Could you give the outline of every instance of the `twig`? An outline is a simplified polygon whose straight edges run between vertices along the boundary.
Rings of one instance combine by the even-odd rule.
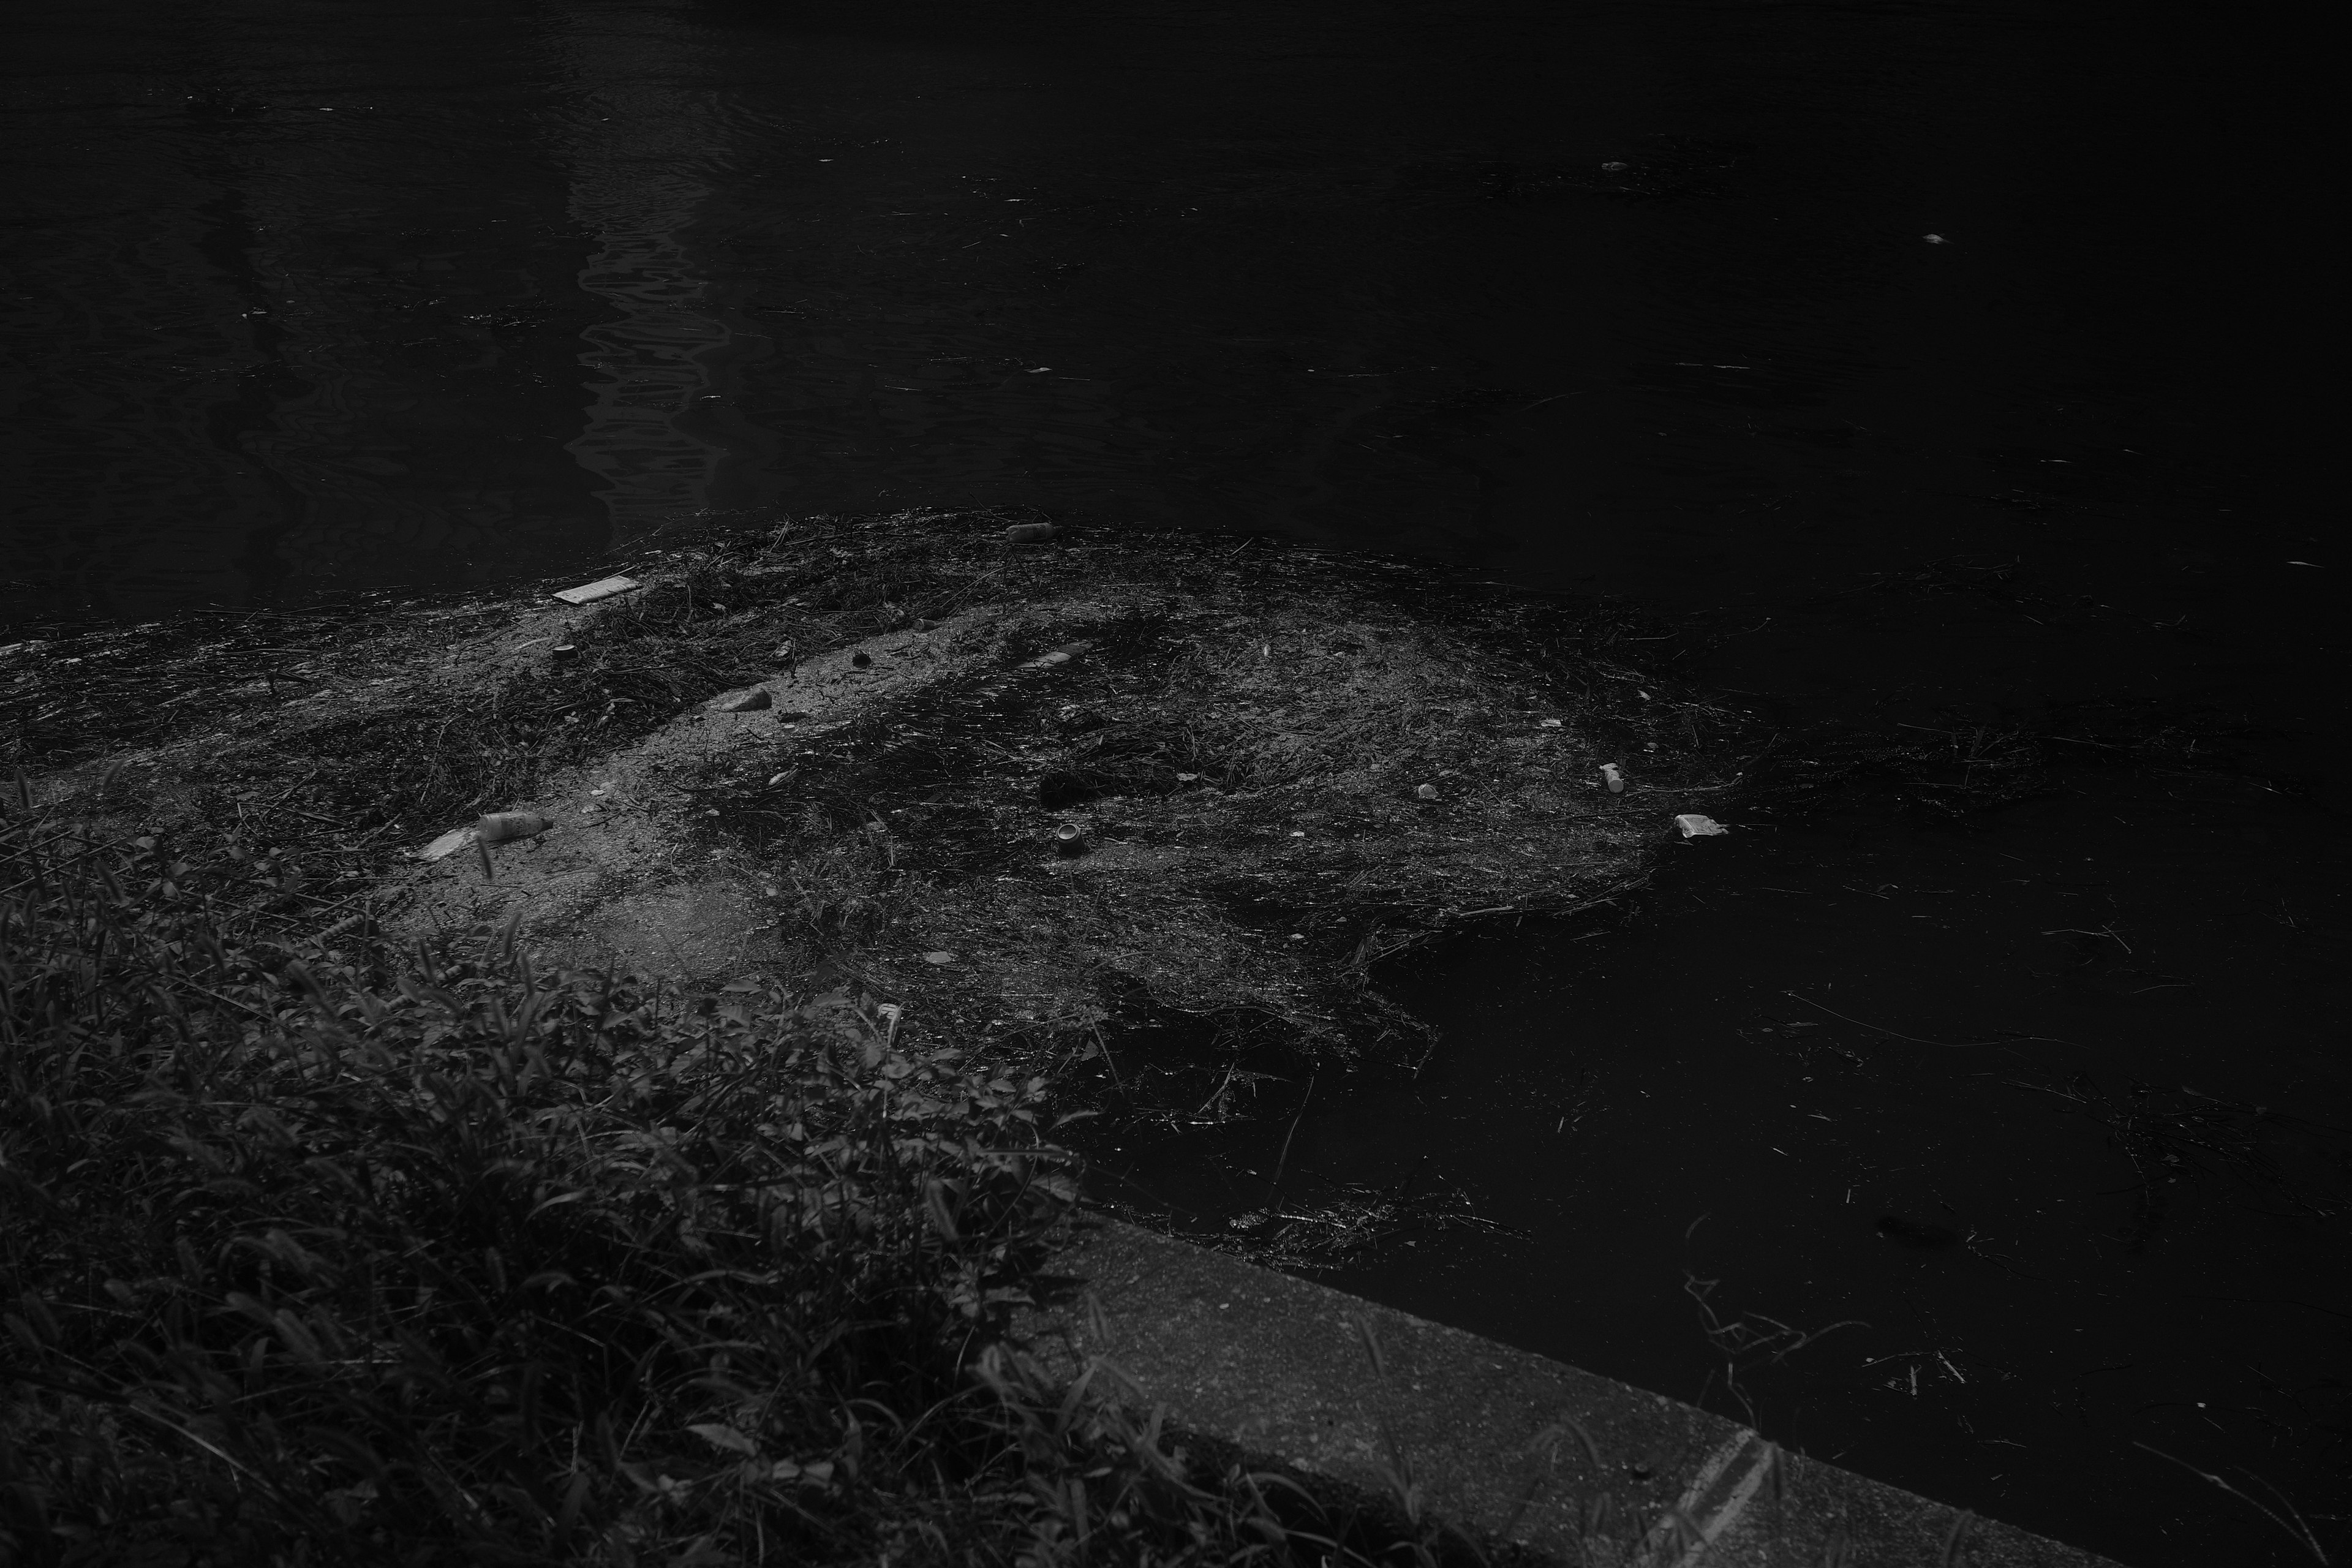
[[[1125,1090],[1115,1060],[1098,1025],[1090,1026],[1099,1051],[1113,1077],[1115,1088],[1124,1096]]]
[[[2297,1510],[2281,1495],[2279,1500],[2292,1517],[2292,1522],[2258,1500],[2252,1497],[2217,1474],[2203,1471],[2178,1458],[2136,1438],[2135,1446],[2170,1461],[2252,1507],[2299,1542],[2324,1568],[2332,1561]],[[2277,1488],[2269,1489],[2277,1496]]]
[[[1269,1207],[1275,1203],[1286,1165],[1287,1155],[1297,1131],[1311,1099],[1318,1075],[1310,1075],[1309,1082],[1299,1109],[1293,1121],[1281,1148],[1267,1202]]]
[[[2126,954],[2130,954],[2133,951],[2126,941],[2110,929],[2090,930],[2080,928],[2056,928],[2041,931],[2044,935],[2065,934],[2081,934],[2094,936],[2103,936],[2117,942]]]
[[[1974,1042],[1944,1042],[1928,1040],[1874,1026],[1835,1011],[1791,991],[1787,991],[1782,994],[1840,1020],[1889,1037],[1921,1045],[1948,1048],[1963,1048],[2003,1047],[2010,1043],[2005,1041]]]

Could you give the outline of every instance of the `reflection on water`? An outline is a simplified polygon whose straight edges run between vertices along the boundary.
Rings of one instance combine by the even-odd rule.
[[[533,364],[538,342],[576,334],[586,310],[550,230],[546,171],[517,130],[519,104],[479,92],[496,51],[523,39],[486,21],[452,38],[427,15],[374,18],[375,37],[349,35],[331,17],[250,9],[204,16],[131,5],[86,8],[36,23],[18,55],[14,175],[22,216],[14,247],[33,330],[16,333],[16,384],[26,416],[14,432],[26,484],[10,512],[9,602],[35,613],[146,615],[188,604],[254,602],[338,585],[461,580],[603,540],[585,529],[585,475],[547,436],[575,423],[578,394]]]
[[[572,19],[549,45],[558,66],[564,108],[548,125],[551,151],[569,180],[568,215],[593,247],[578,276],[579,289],[609,306],[611,315],[586,327],[578,363],[591,373],[584,383],[593,400],[568,449],[598,481],[594,493],[619,540],[643,538],[668,521],[709,506],[730,448],[698,433],[699,405],[718,399],[714,372],[740,355],[744,339],[721,309],[686,237],[713,192],[701,172],[731,164],[730,127],[708,93],[681,85],[668,69],[646,73],[646,40],[632,28],[614,29],[583,17]]]
[[[1763,573],[1801,579],[1820,559],[1801,532],[1910,513],[1870,547],[1898,557],[2005,540],[1982,499],[2016,488],[1979,449],[2151,446],[2189,431],[2209,459],[2275,418],[2212,375],[2218,355],[2263,342],[2264,292],[2219,289],[2158,340],[2112,327],[2206,267],[2189,217],[2136,235],[2132,266],[2114,267],[2087,210],[2199,174],[2196,132],[2137,124],[2134,161],[2113,158],[2114,103],[2085,67],[2150,80],[2146,58],[2085,53],[2086,11],[1727,5],[1152,7],[788,8],[646,0],[326,12],[259,1],[201,15],[123,0],[42,18],[17,54],[19,426],[8,605],[46,615],[285,598],[328,586],[474,583],[568,565],[699,507],[1046,504],[1104,521],[1247,529],[1483,559],[1520,576],[1575,584],[1633,560],[1713,603]],[[2258,178],[2196,184],[2213,223]]]

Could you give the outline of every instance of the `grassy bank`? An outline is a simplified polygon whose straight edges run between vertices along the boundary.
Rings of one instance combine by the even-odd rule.
[[[1945,812],[2039,788],[2040,748],[1985,733],[1787,752],[1674,681],[1640,624],[1412,565],[1149,534],[1010,544],[1001,515],[764,521],[618,563],[647,586],[583,611],[528,595],[84,631],[0,656],[0,731],[25,773],[0,812],[0,1563],[1423,1563],[1469,1550],[1423,1518],[1405,1464],[1389,1507],[1307,1493],[1128,1406],[1113,1367],[1057,1387],[1007,1334],[1079,1189],[1075,1123],[1287,1115],[1311,1074],[1424,1048],[1378,991],[1381,959],[1477,923],[1577,914],[1636,887],[1675,815],[1747,795],[1796,800],[1888,778]],[[1395,1220],[1405,1200],[1389,1195],[1229,1227],[1223,1245],[1301,1266],[1327,1262]],[[483,860],[418,860],[425,841],[490,810],[541,810],[562,826]],[[662,928],[661,910],[713,910],[730,940],[709,964],[595,951]],[[767,707],[713,714],[709,699],[757,686]]]
[[[1185,535],[1064,533],[1042,546],[1008,543],[999,514],[908,514],[738,526],[624,563],[646,587],[581,611],[536,596],[388,607],[343,620],[290,617],[107,631],[14,655],[0,670],[19,759],[40,771],[42,799],[166,854],[205,835],[233,835],[251,857],[243,905],[340,941],[367,926],[470,939],[519,919],[523,944],[562,963],[654,968],[708,991],[749,977],[798,997],[840,989],[896,1006],[909,1047],[956,1045],[1021,1076],[1045,1075],[1059,1103],[1139,1120],[1276,1114],[1320,1066],[1419,1057],[1427,1047],[1376,984],[1382,960],[1465,927],[1603,909],[1639,883],[1675,814],[1727,799],[1728,743],[1744,720],[1673,684],[1644,626],[1603,607],[1564,605],[1429,567]],[[470,854],[421,866],[415,848],[483,810],[531,810],[561,826],[482,868]],[[758,686],[769,707],[708,714],[709,698]]]
[[[1247,1040],[1313,1054],[1363,1050],[1389,1018],[1367,978],[1377,957],[1472,917],[1580,908],[1637,875],[1641,831],[1613,822],[1587,753],[1657,748],[1703,718],[1643,694],[1607,655],[1625,626],[1381,566],[1150,537],[1014,550],[996,517],[896,517],[743,530],[629,563],[648,587],[584,613],[532,595],[85,631],[0,659],[17,783],[0,813],[0,1563],[1423,1563],[1465,1551],[1421,1516],[1407,1477],[1390,1507],[1313,1497],[1128,1407],[1112,1367],[1058,1387],[1006,1335],[1073,1204],[1078,1171],[1058,1120],[1094,1102],[1118,1031],[1175,1019],[1202,1026],[1229,1087]],[[566,801],[567,834],[593,846],[582,788],[637,757],[652,780],[639,828],[667,845],[653,890],[717,875],[761,888],[768,945],[722,973],[579,963],[533,907],[488,908],[560,859],[561,833],[482,882],[467,863],[420,864],[415,846],[477,812]],[[713,694],[759,681],[779,693],[757,732],[700,714]],[[1191,1095],[1186,1064],[1134,1060],[1157,1105]],[[1694,778],[1656,749],[1644,790]],[[1089,854],[1055,855],[1055,826],[1077,826]],[[905,654],[906,679],[857,685]]]
[[[1071,1198],[1072,1161],[1053,1144],[1041,1083],[998,1077],[950,1045],[910,1049],[850,996],[794,997],[750,981],[700,1000],[646,978],[538,970],[505,932],[464,951],[401,951],[364,931],[330,950],[256,908],[249,850],[103,840],[21,786],[0,810],[0,1562],[32,1564],[1414,1562],[1443,1554],[1431,1527],[1319,1509],[1295,1487],[1180,1441],[1121,1404],[1114,1370],[1054,1387],[1003,1334]]]

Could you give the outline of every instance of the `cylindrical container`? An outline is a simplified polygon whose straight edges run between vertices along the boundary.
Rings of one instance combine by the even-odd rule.
[[[550,829],[554,824],[551,818],[533,813],[499,813],[482,815],[478,823],[478,842],[492,844],[535,837]]]

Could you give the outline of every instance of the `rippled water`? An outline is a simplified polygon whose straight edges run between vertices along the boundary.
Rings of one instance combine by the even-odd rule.
[[[12,618],[127,617],[373,586],[457,586],[573,569],[695,510],[1040,504],[1082,522],[1251,530],[1471,561],[1529,585],[1636,599],[1682,626],[1694,676],[1787,728],[2029,723],[2073,706],[2238,731],[2231,774],[2067,773],[2049,799],[1969,833],[1919,828],[1893,800],[1680,848],[1636,930],[1587,942],[1544,932],[1433,960],[1413,994],[1454,1041],[1420,1086],[1326,1087],[1298,1158],[1335,1182],[1435,1163],[1524,1239],[1394,1247],[1348,1276],[1351,1287],[1690,1396],[1708,1369],[1682,1269],[1716,1269],[1753,1311],[1901,1324],[1762,1401],[1766,1426],[1857,1466],[2153,1563],[2257,1560],[2278,1542],[2131,1446],[2137,1436],[2323,1490],[2349,1432],[2342,1226],[2284,1210],[2240,1225],[2210,1192],[2146,1221],[2105,1122],[1999,1075],[2203,1095],[2352,1127],[2339,1017],[2344,704],[2334,516],[2308,454],[2326,441],[2308,335],[2321,278],[2295,21],[2285,14],[1923,0],[1015,5],[117,3],[19,19],[8,72],[10,462],[0,606]],[[1860,1068],[1811,1047],[1792,990],[1898,1035],[2063,1039],[2027,1063],[1843,1038]],[[1135,1171],[1207,1205],[1247,1203],[1248,1131],[1140,1154]],[[2007,1244],[1906,1249],[1872,1225],[1895,1209]],[[2313,1191],[2344,1182],[2339,1145],[2269,1151]],[[1872,1358],[1931,1351],[1953,1370],[1890,1392]],[[1585,1142],[1557,1152],[1539,1124],[1587,1102]]]

